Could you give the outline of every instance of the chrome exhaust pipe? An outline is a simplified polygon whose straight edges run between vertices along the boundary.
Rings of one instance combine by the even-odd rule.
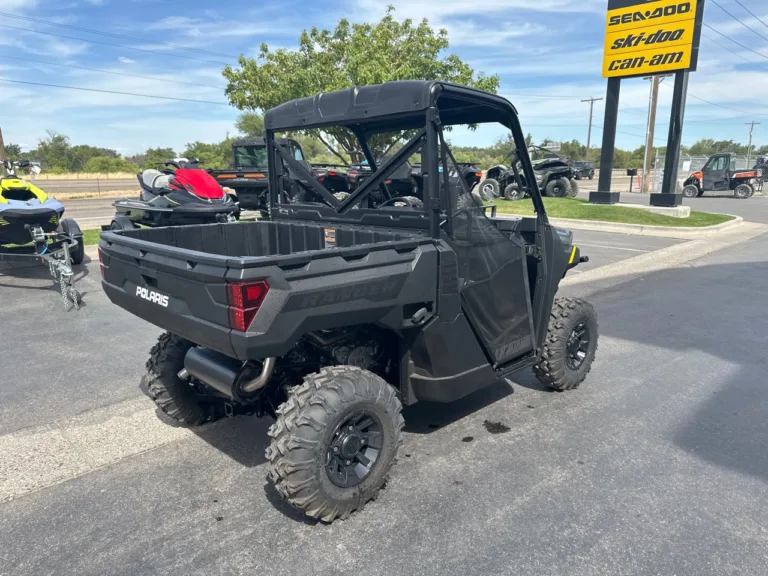
[[[263,388],[268,383],[272,376],[276,363],[276,357],[269,357],[263,360],[261,374],[253,379],[245,382],[238,386],[239,390],[247,394],[255,392]]]

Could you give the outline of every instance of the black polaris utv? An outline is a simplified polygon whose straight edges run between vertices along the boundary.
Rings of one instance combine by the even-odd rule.
[[[554,299],[560,281],[571,268],[584,261],[569,232],[550,225],[537,186],[530,186],[536,217],[490,218],[466,186],[442,132],[446,126],[497,122],[510,130],[520,151],[520,167],[528,182],[536,182],[515,108],[502,97],[438,81],[401,81],[328,93],[280,105],[265,114],[270,199],[269,220],[102,233],[99,246],[104,291],[113,303],[166,330],[149,354],[147,381],[149,394],[165,414],[186,425],[199,425],[226,415],[255,414],[276,418],[269,431],[268,476],[280,494],[308,515],[328,522],[347,516],[376,496],[387,478],[403,438],[401,407],[418,401],[453,402],[524,369],[532,369],[542,382],[560,392],[578,387],[589,371],[597,348],[598,323],[591,304],[575,298]],[[341,201],[275,138],[275,132],[344,126],[356,135],[372,169],[365,182]],[[420,147],[425,183],[424,204],[391,195],[385,181]],[[415,135],[389,160],[378,166],[366,143],[372,134],[412,129]],[[286,177],[295,177],[307,195],[288,203],[279,192]],[[290,170],[274,169],[282,161]]]
[[[528,150],[537,186],[545,196],[554,197],[578,196],[579,188],[575,172],[566,159],[547,149],[534,145],[529,145]],[[516,149],[508,154],[506,158],[511,158],[511,163],[509,167],[502,164],[490,167],[486,174],[486,178],[478,185],[478,193],[483,200],[490,201],[494,198],[503,197],[508,200],[519,200],[531,195],[531,188],[521,165],[521,159]]]

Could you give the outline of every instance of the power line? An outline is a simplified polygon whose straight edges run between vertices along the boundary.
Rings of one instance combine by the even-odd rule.
[[[156,55],[162,54],[156,51],[143,49],[141,48],[86,39],[56,34],[50,32],[46,32],[17,27],[4,24],[0,24],[2,28],[17,30],[37,34],[96,44],[144,52]],[[220,65],[228,65],[224,62],[214,61],[192,57],[173,54],[168,53],[163,55],[171,57]]]
[[[716,0],[711,0],[711,2],[724,12],[743,26],[757,35],[763,39],[768,41],[768,38],[759,33],[735,16],[722,7]]]
[[[704,26],[721,36],[732,42],[749,51],[754,53],[763,58],[768,59],[768,56],[754,50],[743,44],[732,39],[724,34],[713,28],[709,25],[707,23],[703,23]]]
[[[148,98],[197,103],[214,104],[216,105],[229,106],[228,103],[212,101],[190,99],[152,95],[114,91],[91,88],[69,86],[41,83],[16,80],[9,79],[0,77],[0,83],[5,82],[45,87],[50,87],[83,91],[122,95]]]
[[[22,61],[54,66],[70,68],[128,77],[164,82],[173,84],[177,84],[221,90],[220,86],[205,85],[180,81],[172,79],[147,76],[126,73],[92,68],[74,65],[54,63],[45,61],[26,58],[2,55],[0,60],[7,59]]]
[[[765,22],[752,12],[738,0],[734,1],[738,4],[751,15],[761,23],[768,28],[768,24],[765,23]]]
[[[690,97],[710,105],[718,107],[724,109],[732,111],[741,113],[746,116],[764,116],[768,115],[768,114],[760,113],[748,112],[741,110],[722,105],[699,97],[692,93],[688,92],[688,97]],[[667,86],[671,88],[671,86]]]
[[[236,56],[189,47],[162,42],[102,31],[44,20],[25,16],[16,15],[4,12],[0,12],[0,16],[10,18],[27,21],[74,30],[103,36],[130,40],[188,51],[234,59],[239,58]]]
[[[732,53],[733,54],[750,63],[753,63],[742,55],[719,43],[713,39],[705,35],[703,35],[707,40],[715,44],[721,48]]]

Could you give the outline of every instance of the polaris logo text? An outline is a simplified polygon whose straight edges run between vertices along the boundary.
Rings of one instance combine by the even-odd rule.
[[[642,56],[624,58],[624,59],[619,58],[612,61],[608,68],[609,71],[624,70],[629,70],[645,68],[652,68],[680,63],[684,56],[684,52],[678,51],[662,54],[658,54],[650,58]]]
[[[141,298],[164,307],[167,307],[169,302],[169,297],[167,296],[140,286],[137,286],[136,291],[136,296],[141,297]]]
[[[667,42],[678,41],[683,37],[685,30],[681,29],[670,31],[665,31],[660,29],[655,32],[646,36],[646,31],[639,34],[628,34],[624,38],[620,38],[614,41],[611,47],[612,51],[624,48],[636,47],[642,44],[646,46]]]
[[[609,19],[609,26],[614,26],[657,19],[660,18],[686,14],[691,12],[691,2],[684,2],[675,5],[671,5],[657,8],[653,10],[637,11],[627,13],[620,15],[611,16]]]

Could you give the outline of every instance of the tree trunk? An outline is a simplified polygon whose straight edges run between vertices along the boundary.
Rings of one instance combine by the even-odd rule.
[[[330,152],[338,158],[340,159],[343,164],[348,166],[347,160],[338,152],[323,138],[321,133],[319,131],[317,135],[319,140],[323,143]]]

